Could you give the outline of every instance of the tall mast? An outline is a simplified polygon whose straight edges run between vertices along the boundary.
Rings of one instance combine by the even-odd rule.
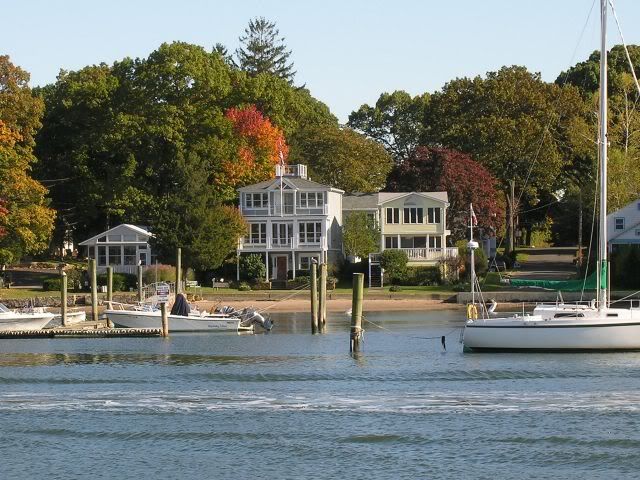
[[[470,230],[470,240],[468,245],[470,250],[470,268],[472,303],[475,304],[475,263],[474,252],[475,250],[474,245],[475,245],[473,237],[473,208],[471,203],[470,205],[470,214],[469,218]]]
[[[600,203],[598,273],[599,277],[598,302],[598,308],[601,309],[606,306],[607,298],[607,276],[607,188],[607,146],[608,142],[607,131],[607,53],[606,38],[607,16],[607,0],[601,0],[601,41],[600,64],[600,129],[599,142],[600,164]]]

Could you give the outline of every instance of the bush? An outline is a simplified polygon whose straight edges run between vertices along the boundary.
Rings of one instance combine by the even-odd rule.
[[[245,282],[241,282],[238,286],[238,290],[241,291],[250,291],[252,290],[251,286],[247,283]]]
[[[83,282],[85,277],[85,274],[82,268],[76,267],[72,267],[64,271],[67,275],[67,284],[69,290],[82,290],[83,286]]]
[[[404,274],[396,279],[395,283],[407,286],[429,286],[441,284],[441,275],[440,268],[436,266],[432,267],[426,266],[421,266],[419,267],[407,267]]]
[[[296,289],[301,288],[306,286],[307,288],[310,283],[310,276],[306,276],[301,276],[295,278],[297,279],[288,280],[287,283],[287,289]]]
[[[389,289],[390,292],[397,292],[401,291],[401,290],[400,286],[396,285],[392,285]]]
[[[61,279],[59,278],[48,278],[43,280],[43,285],[42,289],[45,291],[60,291],[61,289]]]
[[[251,286],[253,290],[270,290],[271,288],[271,282],[263,281],[257,281],[253,283],[252,282]]]
[[[158,282],[175,282],[175,267],[171,265],[162,264],[158,264],[150,267],[143,271],[143,284],[150,284]]]
[[[381,266],[384,270],[385,277],[392,283],[399,283],[406,274],[408,259],[407,253],[402,250],[394,249],[383,250],[381,257]]]
[[[137,286],[137,276],[132,274],[115,273],[113,274],[112,287],[114,292],[120,291],[121,292],[128,291],[133,288],[134,290]],[[106,272],[101,274],[97,275],[97,282],[98,286],[107,286],[107,276]]]
[[[240,276],[242,280],[257,281],[266,278],[266,268],[262,256],[258,254],[242,255],[240,261]]]

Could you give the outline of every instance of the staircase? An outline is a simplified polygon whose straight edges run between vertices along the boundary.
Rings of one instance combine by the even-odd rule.
[[[369,288],[383,288],[383,273],[380,261],[380,254],[376,253],[377,254],[369,254]]]

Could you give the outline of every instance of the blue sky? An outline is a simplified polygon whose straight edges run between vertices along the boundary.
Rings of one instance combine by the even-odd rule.
[[[59,69],[75,70],[89,64],[114,61],[126,57],[145,57],[162,43],[178,40],[194,43],[209,48],[219,41],[233,51],[250,17],[263,16],[276,22],[290,49],[297,72],[296,83],[304,84],[344,122],[350,112],[364,103],[374,103],[381,92],[402,89],[414,94],[437,90],[447,81],[460,76],[473,76],[508,65],[519,64],[542,73],[544,80],[554,81],[560,71],[584,58],[598,46],[599,25],[598,6],[594,7],[582,41],[577,42],[594,0],[386,0],[324,0],[320,1],[266,0],[209,1],[199,0],[112,0],[108,1],[74,0],[0,0],[3,27],[0,31],[0,54],[9,54],[13,62],[31,73],[33,86],[54,82]],[[616,0],[615,4],[627,43],[640,43],[640,30],[632,28],[640,23],[640,0]],[[610,44],[620,43],[615,24],[610,22]]]

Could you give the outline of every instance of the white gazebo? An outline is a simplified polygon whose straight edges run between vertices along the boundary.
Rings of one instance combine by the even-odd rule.
[[[135,274],[138,264],[145,266],[152,265],[151,247],[148,242],[154,235],[145,228],[129,224],[121,224],[86,240],[79,243],[79,246],[87,246],[87,257],[97,259],[97,271],[102,272],[106,271],[107,266],[112,266],[114,272]]]

